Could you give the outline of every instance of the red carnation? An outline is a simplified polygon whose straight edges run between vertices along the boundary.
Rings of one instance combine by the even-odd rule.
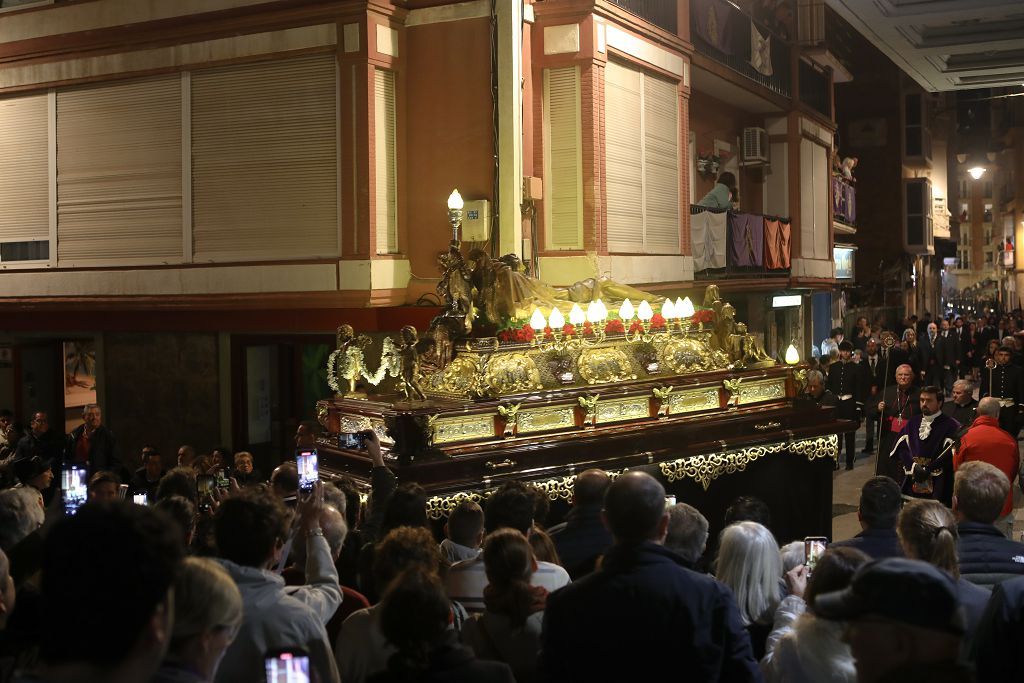
[[[562,332],[564,336],[570,336],[574,333],[575,327],[571,324],[567,323],[562,327]]]
[[[638,320],[634,320],[631,325],[629,329],[630,333],[642,332],[643,328],[642,323]]]
[[[666,325],[666,321],[664,317],[660,314],[654,314],[650,321],[652,329],[663,329]]]
[[[553,336],[553,331],[551,327],[547,326],[545,326],[543,330],[543,334],[545,338],[552,338]]]
[[[605,332],[609,334],[621,334],[625,331],[623,323],[620,319],[614,319],[608,321],[605,326]]]

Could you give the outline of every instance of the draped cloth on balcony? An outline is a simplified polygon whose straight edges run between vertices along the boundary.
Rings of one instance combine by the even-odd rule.
[[[728,213],[716,213],[705,211],[693,215],[691,219],[691,230],[692,250],[695,271],[722,268],[726,266],[727,223]]]
[[[789,269],[791,264],[790,244],[791,234],[791,224],[778,219],[770,219],[766,217],[764,221],[764,266],[768,269]]]
[[[736,47],[733,43],[733,33],[730,29],[730,24],[734,19],[739,20],[733,15],[738,14],[725,0],[694,0],[691,6],[693,28],[699,37],[714,48],[726,54],[732,54],[736,51]]]
[[[754,266],[761,267],[764,263],[764,216],[745,213],[729,214],[729,226],[730,238],[728,253],[728,265],[733,266]]]

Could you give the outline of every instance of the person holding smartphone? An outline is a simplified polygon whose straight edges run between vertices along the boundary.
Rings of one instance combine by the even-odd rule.
[[[340,679],[324,624],[341,603],[342,594],[328,544],[319,523],[323,502],[323,482],[314,483],[310,493],[298,496],[297,510],[299,522],[294,542],[306,543],[306,586],[285,588],[283,578],[271,570],[279,565],[285,542],[290,534],[287,512],[282,502],[271,493],[254,488],[241,491],[221,502],[214,516],[214,530],[221,563],[234,580],[242,595],[244,617],[235,640],[225,653],[215,681],[224,682],[263,680],[265,653],[286,648],[300,648],[309,654],[310,665],[321,683],[335,683]]]

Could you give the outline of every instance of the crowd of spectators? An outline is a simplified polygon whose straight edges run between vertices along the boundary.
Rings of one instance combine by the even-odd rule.
[[[809,561],[804,540],[776,537],[767,504],[744,495],[730,505],[708,553],[710,521],[693,505],[669,501],[660,480],[639,469],[615,474],[591,468],[576,476],[570,510],[562,522],[548,528],[550,499],[528,484],[510,480],[482,497],[466,497],[438,524],[427,516],[427,492],[414,482],[400,482],[387,466],[375,433],[363,433],[372,469],[368,488],[346,478],[326,478],[301,491],[295,462],[282,462],[266,479],[254,469],[252,454],[219,447],[205,455],[183,445],[172,463],[148,445],[135,472],[123,472],[97,406],[61,447],[42,430],[7,440],[6,485],[0,492],[0,683],[143,683],[249,682],[265,680],[267,656],[290,665],[299,660],[318,681],[584,681],[656,679],[672,672],[690,681],[997,681],[1019,679],[1016,644],[1024,641],[1024,548],[996,527],[1010,495],[1008,475],[981,459],[958,463],[951,508],[934,501],[906,501],[895,482],[881,475],[864,484],[858,514],[863,531]],[[72,513],[54,476],[71,463],[89,469],[88,501]],[[301,447],[315,446],[315,425],[303,424],[295,438]],[[33,431],[47,416],[36,413]]]

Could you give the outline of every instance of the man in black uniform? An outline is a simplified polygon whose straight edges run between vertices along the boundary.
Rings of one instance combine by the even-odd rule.
[[[896,481],[902,481],[904,474],[888,456],[894,445],[897,437],[911,417],[920,413],[919,391],[913,386],[914,370],[909,364],[901,364],[896,371],[896,385],[887,387],[882,393],[882,399],[877,406],[881,419],[879,443],[879,456],[876,463],[876,475],[890,476]]]
[[[879,350],[879,343],[874,339],[869,339],[866,344],[866,353],[858,365],[862,368],[862,385],[864,389],[865,413],[865,447],[861,453],[869,454],[874,452],[874,441],[877,430],[878,415],[877,406],[878,399],[882,391],[892,381],[887,381],[885,363]],[[890,366],[890,376],[896,368]]]
[[[937,378],[941,379],[940,387],[946,395],[952,394],[952,385],[957,376],[957,371],[960,360],[960,346],[957,336],[950,329],[949,321],[944,319],[941,321],[939,335],[934,342],[937,366],[938,366]]]
[[[999,347],[995,355],[996,364],[994,368],[981,368],[981,378],[980,399],[990,395],[1000,400],[1001,408],[999,418],[1000,427],[1007,431],[1012,437],[1017,438],[1020,427],[1020,411],[1024,401],[1024,371],[1009,362],[1014,350],[1005,345]]]
[[[845,340],[839,344],[839,361],[830,365],[826,388],[835,395],[837,402],[835,417],[839,419],[851,420],[859,422],[863,413],[863,405],[864,401],[862,375],[863,370],[851,360],[853,349],[852,342]],[[852,471],[854,463],[856,430],[845,433],[846,469]]]

